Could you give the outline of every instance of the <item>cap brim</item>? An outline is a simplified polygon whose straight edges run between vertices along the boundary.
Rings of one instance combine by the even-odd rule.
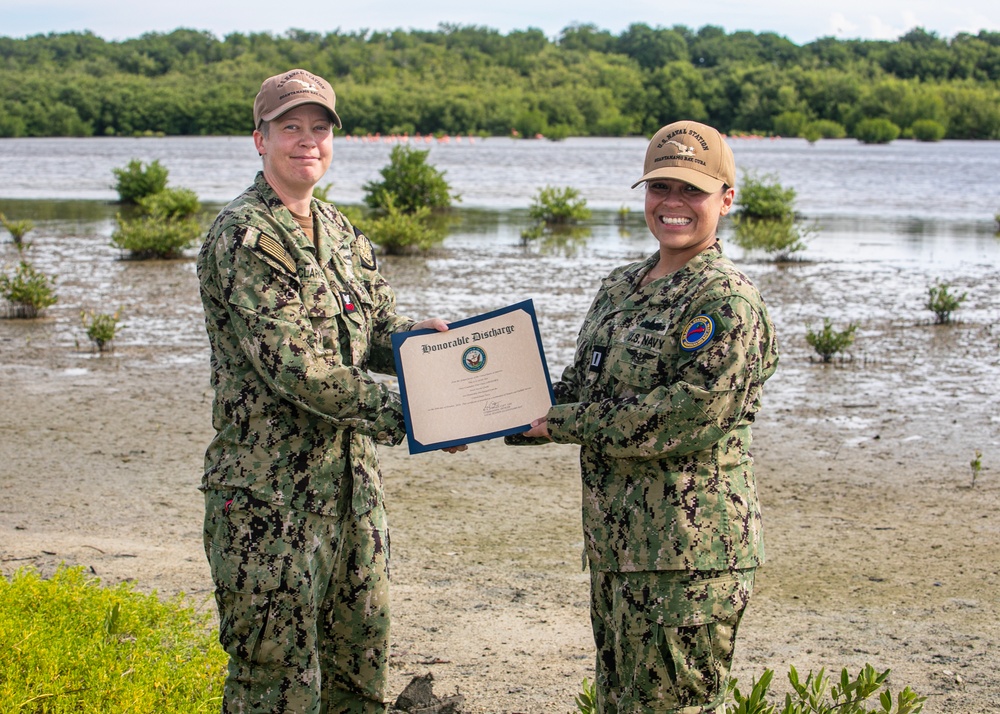
[[[336,112],[323,103],[310,98],[303,98],[302,100],[289,103],[272,112],[261,116],[261,121],[270,121],[295,108],[307,104],[314,104],[327,110],[337,128],[342,128],[342,124],[340,119]]]
[[[725,185],[725,181],[710,176],[690,168],[675,166],[659,167],[647,173],[632,185],[633,189],[642,183],[657,179],[676,179],[694,186],[708,193],[716,193]]]

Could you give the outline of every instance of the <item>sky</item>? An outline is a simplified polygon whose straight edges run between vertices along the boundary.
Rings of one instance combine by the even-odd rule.
[[[279,35],[291,29],[319,32],[373,30],[436,30],[441,23],[487,27],[505,34],[515,30],[540,29],[552,40],[572,24],[590,24],[617,35],[635,22],[655,27],[683,25],[695,30],[706,25],[717,25],[729,33],[740,30],[777,33],[800,45],[822,37],[893,40],[917,26],[948,40],[960,32],[1000,31],[1000,3],[995,0],[817,0],[781,0],[681,2],[666,0],[548,0],[508,0],[501,2],[430,0],[357,0],[351,3],[326,0],[300,0],[286,4],[269,0],[169,0],[158,2],[136,2],[132,0],[0,0],[0,37],[21,38],[39,34],[89,31],[108,41],[136,38],[148,32],[166,33],[179,28],[208,31],[220,39],[231,33],[270,32]]]

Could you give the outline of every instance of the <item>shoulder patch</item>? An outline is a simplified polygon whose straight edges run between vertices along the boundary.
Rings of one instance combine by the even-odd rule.
[[[680,345],[681,349],[688,352],[696,351],[711,341],[714,335],[715,329],[714,323],[711,317],[703,314],[694,318],[684,327]]]
[[[294,261],[291,256],[280,242],[268,235],[264,234],[260,234],[257,241],[257,245],[261,251],[278,262],[289,270],[293,274],[297,273]]]
[[[357,252],[362,266],[367,269],[372,270],[378,269],[373,244],[357,227],[353,227],[356,238],[355,243],[357,248]]]

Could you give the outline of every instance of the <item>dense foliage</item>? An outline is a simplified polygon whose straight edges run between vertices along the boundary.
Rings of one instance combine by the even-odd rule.
[[[79,568],[62,568],[50,579],[43,579],[33,570],[19,570],[9,579],[0,575],[0,702],[1,712],[169,712],[176,714],[218,711],[221,700],[227,657],[215,640],[217,632],[209,629],[208,618],[196,612],[182,596],[169,600],[136,592],[129,582],[106,588]]]
[[[34,136],[246,134],[252,130],[251,103],[263,77],[300,65],[329,78],[335,85],[346,132],[551,135],[649,135],[666,122],[682,117],[705,121],[731,133],[797,134],[811,138],[853,132],[862,119],[885,119],[910,137],[917,122],[933,121],[943,127],[945,138],[1000,139],[1000,33],[985,31],[945,39],[917,27],[895,41],[842,40],[826,37],[800,46],[774,33],[726,32],[717,26],[664,28],[635,23],[617,35],[590,25],[571,25],[552,40],[535,28],[503,34],[486,27],[442,25],[435,31],[337,32],[233,33],[220,40],[209,32],[181,29],[112,43],[87,32],[0,39],[0,136]]]
[[[424,206],[433,211],[451,208],[452,202],[461,198],[453,193],[444,173],[426,162],[430,151],[400,145],[393,148],[390,155],[390,163],[380,170],[381,180],[368,182],[363,186],[366,206],[376,211],[389,212],[390,203],[403,213],[413,213]]]
[[[125,168],[116,168],[111,171],[117,179],[116,188],[122,203],[135,204],[135,209],[127,216],[119,212],[116,216],[117,227],[111,235],[111,244],[138,259],[179,257],[185,249],[196,244],[203,235],[203,225],[198,216],[201,205],[196,193],[187,188],[167,188],[169,171],[155,160],[146,167],[137,159],[132,159]]]
[[[157,160],[152,161],[147,167],[140,160],[132,159],[126,167],[114,168],[112,172],[116,180],[114,187],[119,196],[119,202],[134,204],[146,197],[165,190],[168,179],[168,170]]]

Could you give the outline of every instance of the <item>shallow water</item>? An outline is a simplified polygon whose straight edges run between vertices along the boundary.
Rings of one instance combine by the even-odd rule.
[[[900,140],[884,146],[866,146],[852,139],[819,141],[814,146],[800,139],[735,139],[730,140],[740,172],[773,175],[797,192],[797,208],[810,218],[830,217],[914,219],[991,225],[1000,205],[1000,187],[995,180],[1000,161],[1000,142],[945,141],[931,144]],[[113,169],[124,167],[133,158],[147,163],[158,159],[169,171],[170,186],[191,188],[206,202],[227,202],[247,185],[260,164],[250,137],[170,137],[162,138],[82,138],[0,139],[0,198],[115,200]],[[558,142],[501,138],[473,139],[466,137],[443,142],[407,142],[412,146],[429,151],[428,162],[440,169],[463,198],[463,207],[501,210],[528,208],[531,196],[543,185],[570,186],[578,190],[592,208],[616,210],[623,205],[641,213],[643,190],[629,188],[638,177],[647,140],[640,138],[573,138]],[[386,140],[365,142],[338,137],[334,141],[334,161],[323,182],[331,184],[335,202],[360,203],[365,182],[377,179],[396,142]]]
[[[782,359],[778,374],[767,387],[771,418],[825,421],[846,434],[868,435],[892,422],[915,438],[926,438],[927,425],[954,419],[969,423],[963,438],[980,445],[1000,442],[1000,329],[1000,240],[995,236],[993,216],[1000,206],[989,194],[1000,159],[1000,142],[925,145],[899,141],[888,147],[865,147],[853,142],[750,141],[733,141],[738,165],[777,173],[799,192],[797,206],[817,231],[796,263],[775,264],[726,248],[762,290],[779,333]],[[458,319],[530,298],[535,302],[548,363],[555,378],[571,357],[576,333],[602,276],[618,265],[644,257],[654,248],[641,216],[641,192],[628,189],[644,140],[572,140],[556,143],[492,139],[474,144],[433,145],[431,159],[464,197],[446,241],[428,256],[382,258],[382,268],[397,290],[401,313]],[[40,270],[55,276],[59,301],[41,321],[0,320],[0,344],[51,348],[66,354],[65,375],[78,375],[92,359],[144,360],[152,364],[185,364],[207,373],[207,351],[193,258],[142,262],[126,260],[109,243],[115,212],[110,170],[134,157],[159,159],[170,168],[171,185],[193,188],[212,209],[241,190],[257,169],[256,155],[245,157],[247,139],[189,138],[185,139],[0,140],[0,208],[9,218],[34,220],[29,257]],[[529,222],[526,209],[537,187],[546,183],[578,187],[596,210],[586,236],[522,247],[519,233]],[[335,201],[358,202],[363,182],[375,178],[391,147],[337,141],[331,179]],[[849,360],[821,366],[804,340],[807,328],[819,328],[827,316],[840,328],[853,321],[861,325]],[[124,316],[115,354],[99,357],[91,352],[79,321],[81,309],[110,312],[121,306]],[[952,326],[935,326],[925,305],[928,288],[938,281],[967,296]],[[10,267],[18,257],[5,232],[0,239],[0,263]],[[617,224],[619,206],[630,208],[624,225]]]

